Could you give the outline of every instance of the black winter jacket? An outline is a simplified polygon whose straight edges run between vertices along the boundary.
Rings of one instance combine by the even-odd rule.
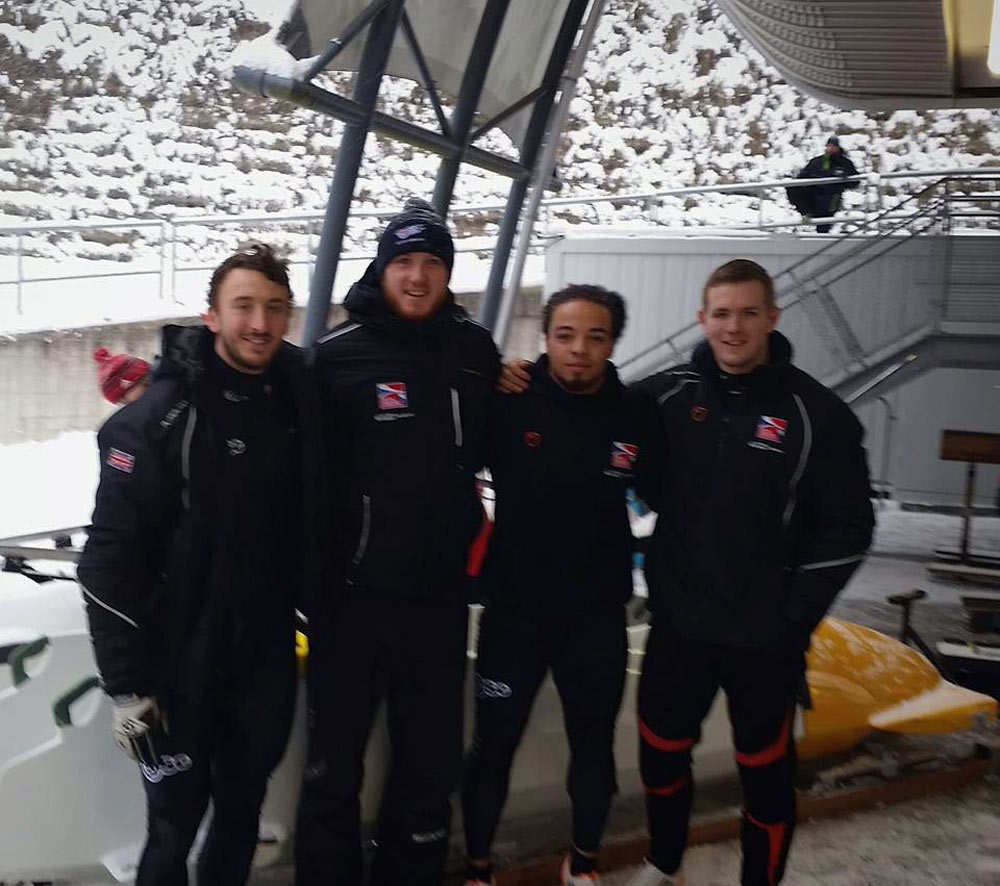
[[[108,694],[160,694],[164,689],[197,695],[207,670],[240,644],[244,654],[258,654],[265,645],[286,660],[293,648],[294,610],[320,571],[311,529],[321,521],[317,493],[321,478],[317,396],[302,350],[284,343],[269,371],[294,412],[268,419],[270,404],[254,404],[243,418],[245,394],[225,383],[226,375],[214,363],[214,336],[205,328],[168,326],[163,329],[163,354],[148,392],[110,417],[98,433],[101,473],[88,540],[78,567],[98,666]],[[238,515],[239,504],[224,500],[237,486],[247,486],[229,463],[234,456],[251,457],[260,437],[269,452],[292,453],[302,489],[282,490],[289,473],[284,465],[273,466],[273,481],[264,495],[266,476],[240,492],[240,502],[293,502],[302,513]],[[259,548],[259,539],[240,539],[241,528],[266,532],[269,544]],[[232,422],[243,423],[246,442],[231,436]]]
[[[791,203],[802,213],[817,215],[835,211],[839,206],[841,193],[846,190],[859,188],[859,181],[846,181],[810,186],[790,187],[786,189]],[[796,177],[800,179],[823,178],[846,178],[858,175],[858,170],[845,152],[841,151],[831,156],[823,154],[811,159]]]
[[[797,654],[808,647],[810,634],[865,556],[874,525],[862,428],[850,409],[829,390],[791,364],[791,346],[785,337],[775,331],[770,338],[770,362],[745,376],[729,376],[719,369],[706,341],[697,347],[690,363],[647,378],[638,386],[657,399],[665,430],[663,481],[656,527],[646,559],[646,573],[654,616],[662,615],[685,637],[728,645]]]
[[[464,574],[468,547],[481,525],[482,512],[475,485],[475,473],[482,467],[485,423],[500,360],[488,330],[474,322],[451,296],[434,318],[418,323],[399,318],[387,305],[372,266],[344,300],[350,319],[317,341],[316,356],[329,448],[332,505],[337,531],[329,533],[335,587],[329,601],[334,602],[344,588],[356,593],[450,601],[466,594]]]
[[[531,384],[523,395],[499,395],[491,420],[488,456],[496,493],[495,525],[480,580],[489,605],[554,610],[604,603],[622,604],[631,596],[633,539],[628,518],[625,491],[630,487],[643,486],[659,447],[652,439],[660,422],[651,398],[623,386],[613,365],[609,363],[605,383],[595,395],[575,395],[564,390],[549,375],[547,358],[543,355],[531,368]]]

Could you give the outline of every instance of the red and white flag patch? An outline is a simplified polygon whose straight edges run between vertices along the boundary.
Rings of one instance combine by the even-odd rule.
[[[107,456],[106,463],[111,468],[130,474],[133,472],[135,464],[135,456],[126,452],[114,448],[110,448]]]
[[[788,424],[787,420],[780,418],[762,415],[758,419],[757,427],[754,435],[756,439],[772,443],[781,443],[786,432]]]
[[[407,385],[403,382],[385,382],[376,384],[377,403],[379,410],[390,410],[407,408],[408,404]]]
[[[613,441],[612,446],[610,463],[612,468],[624,470],[633,470],[639,453],[639,448],[637,444]]]

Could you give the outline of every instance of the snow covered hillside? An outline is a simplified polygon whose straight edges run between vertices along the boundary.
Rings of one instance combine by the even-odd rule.
[[[340,137],[340,124],[313,112],[235,91],[230,80],[231,58],[238,44],[264,35],[283,18],[288,0],[0,0],[0,223],[74,219],[169,218],[202,214],[322,210]],[[834,130],[863,170],[1000,164],[1000,112],[980,110],[881,113],[839,112],[796,93],[779,78],[708,0],[611,0],[575,99],[559,168],[563,195],[742,181],[793,174]],[[429,194],[438,159],[372,136],[357,190],[357,207],[397,206],[409,193]],[[152,230],[56,235],[30,240],[29,251],[44,258],[83,257],[129,261]],[[713,223],[741,220],[749,211],[738,198],[720,196],[697,205],[680,199],[665,208],[660,221],[677,221],[685,214]],[[401,80],[383,85],[383,108],[433,126],[433,112],[418,86]],[[470,169],[458,179],[457,202],[494,202],[506,196],[506,180]],[[197,233],[178,258],[214,260],[218,235]],[[358,220],[349,229],[349,250],[369,247],[380,222]],[[496,214],[458,220],[463,233],[492,233]],[[640,206],[602,207],[601,222],[620,222],[638,215]],[[593,222],[594,217],[570,206],[561,215],[568,222]],[[501,136],[491,136],[484,146],[509,151]],[[0,251],[10,252],[12,239],[0,237]],[[337,76],[342,90],[350,78]]]

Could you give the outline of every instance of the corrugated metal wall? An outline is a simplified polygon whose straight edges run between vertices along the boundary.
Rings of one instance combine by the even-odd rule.
[[[629,322],[614,359],[620,364],[694,321],[704,281],[715,267],[737,256],[757,260],[774,276],[829,243],[829,238],[776,235],[690,238],[655,234],[568,237],[551,246],[547,256],[546,295],[569,283],[598,283],[621,292],[629,304]],[[889,477],[902,500],[954,505],[959,501],[963,480],[962,466],[937,460],[941,429],[945,427],[1000,432],[1000,371],[934,370],[890,395],[900,417],[894,427]],[[945,292],[945,238],[926,237],[908,241],[830,286],[831,294],[868,355],[894,346],[933,324]],[[814,323],[818,307],[800,303],[784,311],[778,328],[794,342],[797,365],[824,381],[836,380],[844,372],[826,332],[818,332]],[[976,266],[986,267],[1000,252],[1000,239],[993,237],[959,238],[964,274],[976,280],[981,295],[984,276],[975,274]],[[858,411],[869,432],[868,443],[873,477],[880,475],[883,409],[877,402]],[[672,361],[668,348],[661,348],[629,367],[634,378]],[[997,478],[997,468],[981,467],[978,501],[991,501]],[[696,328],[683,342],[701,338]]]

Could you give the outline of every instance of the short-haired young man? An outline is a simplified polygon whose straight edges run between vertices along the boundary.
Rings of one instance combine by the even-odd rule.
[[[627,651],[624,603],[632,596],[632,540],[625,495],[646,468],[657,418],[652,400],[624,388],[610,359],[626,320],[623,297],[598,286],[572,285],[554,294],[546,304],[543,322],[547,352],[530,368],[530,383],[524,395],[500,397],[492,416],[488,459],[496,493],[495,525],[480,581],[487,603],[481,626],[476,671],[476,725],[462,796],[468,856],[467,885],[492,882],[490,849],[506,798],[512,760],[543,678],[551,671],[561,699],[571,755],[567,783],[573,809],[573,846],[561,869],[564,886],[596,883],[598,850],[616,784],[613,738],[624,685]]]
[[[280,759],[287,741],[295,695],[295,603],[315,570],[311,549],[305,542],[317,520],[311,503],[319,484],[317,409],[301,351],[283,341],[292,307],[286,262],[260,243],[227,258],[212,275],[204,327],[164,327],[161,359],[146,395],[115,412],[98,433],[102,473],[89,537],[79,566],[96,657],[106,691],[114,698],[114,740],[140,762],[147,799],[147,838],[137,873],[138,886],[182,886],[187,883],[187,857],[210,799],[215,810],[198,863],[198,886],[231,886],[245,882],[256,845],[259,815],[269,775]]]
[[[371,881],[376,886],[438,886],[448,849],[451,795],[460,781],[468,614],[465,571],[468,547],[480,528],[482,512],[474,477],[482,465],[484,425],[500,361],[488,330],[471,321],[448,289],[454,254],[452,238],[443,220],[424,201],[414,201],[390,221],[380,239],[377,257],[344,300],[350,319],[317,342],[317,362],[334,482],[328,490],[337,521],[329,539],[332,577],[310,621],[310,746],[296,837],[296,878],[299,886],[358,886],[363,878],[359,807],[364,755],[376,710],[385,698],[393,759],[383,800]]]
[[[640,767],[646,792],[651,842],[649,858],[632,886],[678,885],[692,799],[691,752],[700,737],[700,727],[720,687],[726,692],[744,793],[742,886],[774,886],[781,880],[795,822],[795,748],[791,727],[811,633],[866,554],[874,527],[861,425],[840,398],[791,364],[792,350],[786,338],[773,329],[779,316],[770,275],[757,263],[738,258],[719,267],[706,282],[699,318],[706,337],[687,364],[655,375],[638,385],[657,400],[666,435],[657,525],[645,559],[652,621],[639,689]]]

